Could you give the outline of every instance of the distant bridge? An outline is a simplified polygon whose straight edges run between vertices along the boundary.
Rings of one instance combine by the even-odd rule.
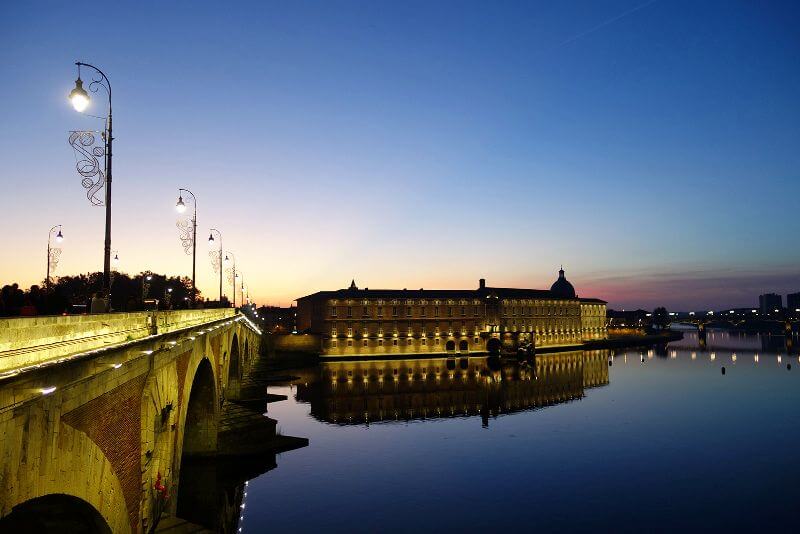
[[[0,488],[0,530],[32,531],[150,532],[162,517],[176,516],[184,495],[179,484],[182,460],[194,457],[225,456],[262,453],[272,447],[292,448],[306,444],[305,440],[275,437],[275,421],[229,401],[243,398],[248,373],[259,358],[261,333],[253,323],[230,309],[121,313],[76,316],[0,319]]]

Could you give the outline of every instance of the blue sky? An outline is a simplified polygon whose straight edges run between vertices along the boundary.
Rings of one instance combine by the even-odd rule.
[[[797,205],[800,162],[800,6],[793,3],[624,1],[599,2],[230,2],[147,2],[76,6],[62,3],[4,3],[0,9],[0,56],[5,66],[0,94],[6,103],[0,140],[6,207],[2,214],[0,280],[32,284],[42,279],[47,228],[63,223],[66,239],[59,274],[101,269],[103,212],[87,204],[66,139],[69,129],[100,128],[98,122],[74,113],[64,98],[74,84],[76,58],[102,67],[114,84],[115,123],[114,242],[124,269],[189,274],[192,262],[180,249],[173,208],[177,187],[189,187],[198,195],[200,233],[219,227],[258,302],[286,303],[309,292],[346,286],[351,278],[368,287],[474,287],[481,276],[494,285],[548,287],[562,262],[581,295],[603,297],[616,307],[667,305],[677,308],[753,305],[759,292],[800,290]],[[215,296],[215,279],[203,245],[198,262],[198,284],[207,296]]]

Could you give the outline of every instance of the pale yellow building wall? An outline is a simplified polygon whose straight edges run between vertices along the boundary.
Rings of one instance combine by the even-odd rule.
[[[351,356],[394,355],[447,352],[447,341],[453,341],[456,347],[449,352],[485,352],[488,338],[511,334],[523,341],[535,341],[536,347],[548,347],[578,345],[588,339],[605,339],[605,304],[584,304],[576,300],[536,299],[504,299],[500,301],[495,324],[489,324],[489,312],[485,303],[478,299],[362,299],[330,299],[325,307],[322,331],[323,354],[330,356]]]

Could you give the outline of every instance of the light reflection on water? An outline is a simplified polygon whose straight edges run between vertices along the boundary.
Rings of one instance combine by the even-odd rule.
[[[242,532],[266,530],[403,531],[516,529],[566,530],[793,529],[800,471],[795,455],[800,438],[800,361],[772,339],[709,331],[704,351],[695,333],[665,347],[538,356],[532,366],[470,357],[465,370],[457,359],[448,370],[447,360],[335,363],[295,372],[301,379],[291,386],[270,388],[270,392],[288,395],[289,400],[271,404],[268,411],[286,434],[309,437],[310,446],[277,457],[278,468],[251,481]]]

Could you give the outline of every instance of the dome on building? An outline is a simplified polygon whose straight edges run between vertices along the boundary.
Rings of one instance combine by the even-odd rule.
[[[558,298],[563,298],[572,299],[576,298],[576,293],[573,286],[565,277],[565,273],[562,267],[559,271],[559,277],[550,288],[551,293]]]

